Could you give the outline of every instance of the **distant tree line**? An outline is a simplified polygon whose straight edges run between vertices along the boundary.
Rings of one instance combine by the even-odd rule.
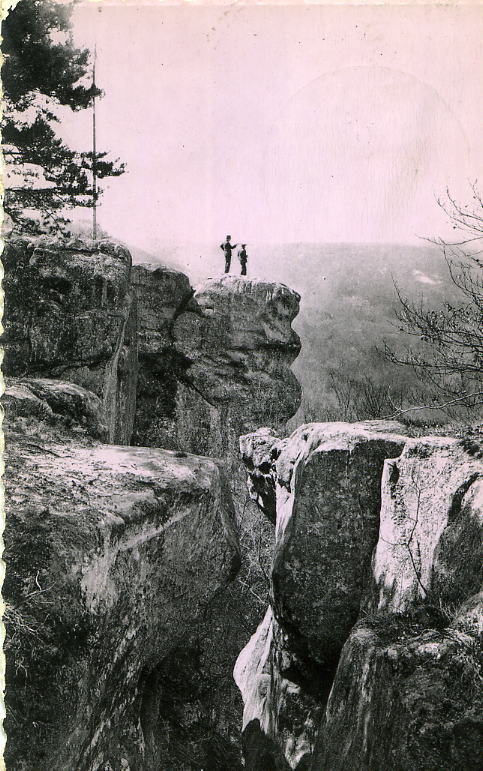
[[[292,429],[304,422],[341,420],[352,421],[382,418],[395,418],[416,424],[441,424],[450,421],[472,423],[481,415],[483,400],[483,287],[482,265],[483,245],[483,202],[476,183],[471,188],[470,202],[462,206],[449,191],[437,202],[446,215],[455,235],[453,239],[431,238],[426,240],[441,249],[441,260],[448,271],[448,280],[439,282],[445,289],[442,298],[433,303],[408,295],[395,283],[394,321],[391,325],[390,315],[381,315],[381,306],[373,307],[374,318],[371,333],[374,337],[373,345],[359,334],[350,338],[348,325],[347,347],[343,347],[340,329],[345,329],[336,314],[334,323],[338,324],[335,340],[341,341],[336,353],[330,337],[330,323],[324,319],[323,347],[315,347],[309,366],[304,362],[303,372],[298,372],[304,387],[302,407],[289,424]],[[305,329],[305,336],[314,342],[318,341],[310,327]],[[391,342],[377,343],[386,335]]]

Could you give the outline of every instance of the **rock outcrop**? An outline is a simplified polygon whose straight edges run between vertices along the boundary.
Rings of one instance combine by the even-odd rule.
[[[290,325],[298,311],[299,295],[282,285],[230,276],[207,280],[195,290],[191,289],[187,278],[181,273],[158,266],[139,265],[132,268],[132,281],[137,300],[139,361],[136,416],[133,443],[143,445],[162,445],[229,459],[233,469],[238,469],[238,436],[268,420],[273,427],[281,429],[298,408],[300,401],[300,386],[289,367],[300,351],[300,340]]]
[[[298,312],[300,298],[295,292],[282,285],[231,276],[225,276],[219,279],[209,279],[196,289],[191,312],[179,315],[174,326],[176,348],[185,355],[190,362],[186,383],[203,399],[198,403],[199,415],[192,415],[192,409],[183,409],[189,394],[183,393],[180,406],[180,429],[186,442],[197,442],[188,421],[200,422],[206,426],[202,441],[208,444],[208,454],[221,454],[229,448],[232,455],[238,454],[238,436],[267,422],[275,428],[281,428],[296,411],[300,403],[301,389],[290,367],[300,350],[300,340],[290,325]]]
[[[244,699],[243,739],[246,767],[254,771],[259,768],[328,770],[354,768],[371,770],[477,768],[477,668],[475,627],[481,578],[482,494],[483,474],[478,443],[439,437],[412,439],[392,432],[398,427],[373,424],[309,424],[282,441],[267,429],[241,438],[242,456],[247,467],[250,493],[271,520],[276,513],[276,541],[271,573],[271,609],[238,660],[234,674]]]
[[[330,423],[300,426],[280,448],[275,463],[277,512],[276,539],[271,575],[272,585],[271,600],[275,615],[305,658],[327,665],[336,660],[351,628],[357,619],[363,591],[369,580],[371,557],[378,538],[380,501],[380,482],[385,458],[399,456],[406,438],[395,434],[377,433],[356,424]],[[241,440],[243,456],[247,460],[247,444],[250,439],[258,452],[259,434]],[[249,474],[257,478],[257,471]]]
[[[290,325],[298,310],[299,295],[282,285],[230,276],[207,280],[195,293],[185,274],[155,264],[131,266],[131,256],[124,247],[106,240],[73,239],[65,242],[46,237],[10,239],[3,254],[5,271],[5,375],[18,378],[55,379],[71,382],[95,394],[101,400],[108,441],[141,446],[162,446],[230,458],[238,465],[238,436],[269,420],[278,429],[299,409],[300,387],[289,367],[300,350],[300,341]]]
[[[4,251],[6,308],[4,371],[9,380],[5,400],[9,421],[10,442],[23,441],[35,460],[46,436],[59,442],[89,443],[92,438],[112,444],[171,449],[179,454],[181,468],[185,452],[221,457],[234,497],[236,517],[250,531],[243,473],[238,455],[238,435],[268,421],[279,430],[300,405],[300,389],[289,367],[301,346],[290,325],[298,309],[298,294],[281,285],[227,276],[206,281],[195,293],[186,275],[159,265],[133,265],[126,249],[107,240],[32,238],[11,238]],[[241,628],[244,642],[256,626],[259,608],[250,584],[235,583],[206,602],[202,620],[180,625],[183,629],[149,675],[152,703],[160,706],[161,719],[150,723],[156,751],[167,767],[183,767],[188,761],[221,769],[226,761],[234,771],[240,764],[234,741],[239,731],[240,696],[230,676],[240,645]],[[206,569],[219,573],[208,546]],[[99,497],[110,507],[118,498],[107,491]],[[90,499],[95,500],[101,481],[93,480]],[[86,560],[93,545],[85,535]],[[12,528],[24,526],[19,520],[11,520]],[[163,587],[168,602],[172,585]],[[97,647],[112,645],[108,636]],[[109,524],[99,524],[109,538]],[[54,749],[49,745],[45,758],[50,758]],[[162,744],[167,736],[172,736],[169,746]],[[120,483],[120,494],[130,495]],[[57,736],[67,737],[65,726]],[[101,618],[103,628],[111,622]],[[80,535],[84,526],[79,515]],[[128,464],[123,473],[132,474]]]
[[[83,429],[90,435],[101,440],[107,441],[108,437],[107,427],[103,421],[104,413],[102,402],[94,393],[75,384],[61,380],[34,378],[23,378],[19,380],[9,378],[3,398],[4,406],[11,417],[18,416],[42,419],[64,419],[64,423],[76,431],[76,427]]]
[[[111,442],[129,443],[134,420],[137,367],[137,338],[135,305],[130,281],[131,257],[126,249],[109,241],[94,241],[74,239],[65,243],[47,237],[10,239],[6,244],[2,257],[5,271],[4,286],[5,295],[4,374],[18,377],[57,378],[74,383],[94,393],[103,403],[103,419]]]
[[[79,444],[63,437],[45,441],[45,425],[41,437],[14,431],[8,444],[6,481],[9,505],[5,538],[8,569],[5,586],[7,641],[7,765],[27,769],[172,768],[161,726],[164,664],[183,639],[188,636],[211,601],[235,575],[240,560],[234,512],[221,467],[209,459],[156,449],[95,444],[86,437]]]

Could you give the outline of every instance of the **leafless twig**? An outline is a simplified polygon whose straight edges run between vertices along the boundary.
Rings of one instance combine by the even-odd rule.
[[[397,411],[391,415],[382,416],[382,419],[393,419],[400,415],[413,411],[416,411],[428,409],[438,409],[440,410],[459,402],[472,398],[483,396],[483,391],[479,391],[471,394],[467,394],[437,405],[420,405],[408,408],[395,410]],[[483,400],[476,402],[474,406],[483,404]]]

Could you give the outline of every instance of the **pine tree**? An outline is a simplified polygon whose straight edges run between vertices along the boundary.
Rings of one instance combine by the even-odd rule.
[[[89,50],[74,47],[70,22],[72,6],[45,0],[20,0],[7,16],[2,26],[4,63],[2,69],[5,107],[3,125],[3,141],[6,169],[4,209],[18,228],[32,232],[57,229],[65,222],[66,210],[76,207],[93,207],[100,193],[93,190],[93,163],[98,179],[121,175],[124,171],[124,164],[106,159],[106,153],[76,152],[68,148],[53,128],[59,121],[58,107],[79,111],[91,107],[93,98],[103,94],[90,80]]]

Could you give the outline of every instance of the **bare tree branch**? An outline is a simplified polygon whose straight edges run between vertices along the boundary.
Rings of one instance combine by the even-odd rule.
[[[471,401],[470,390],[479,395],[482,382],[483,364],[483,287],[482,262],[478,255],[483,252],[483,208],[482,197],[475,184],[471,183],[473,203],[462,207],[447,189],[445,200],[437,199],[438,204],[448,217],[454,229],[465,235],[450,242],[440,237],[426,239],[441,249],[453,284],[461,294],[461,302],[446,301],[437,309],[425,308],[422,301],[416,302],[405,297],[399,287],[395,284],[399,307],[396,316],[400,324],[400,331],[419,340],[419,344],[408,346],[403,354],[385,343],[384,356],[395,364],[410,366],[418,377],[452,398],[437,408],[442,409],[449,405],[459,403],[471,408],[481,405],[481,401]],[[408,408],[406,412],[416,409],[437,409],[431,405],[418,408]]]
[[[471,398],[475,398],[479,396],[483,397],[483,391],[481,391],[474,393],[465,395],[448,401],[442,404],[434,405],[420,405],[403,409],[399,409],[391,415],[386,415],[381,419],[393,419],[400,415],[413,411],[426,410],[442,410],[452,405]],[[483,398],[481,400],[476,402],[474,406],[481,405],[483,404]]]

